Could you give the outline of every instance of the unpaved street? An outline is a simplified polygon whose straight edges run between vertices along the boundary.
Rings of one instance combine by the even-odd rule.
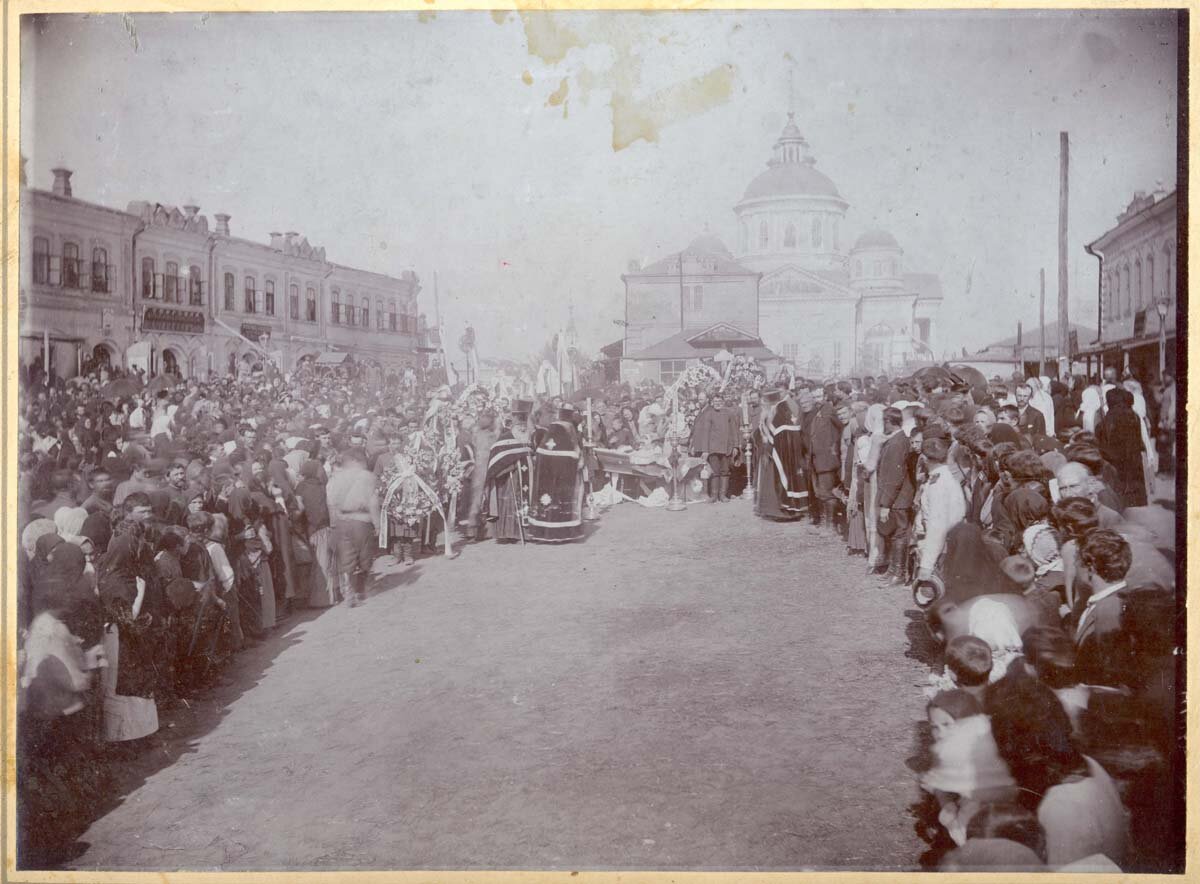
[[[427,558],[402,571],[383,558],[377,591],[362,608],[313,612],[234,660],[228,672],[230,683],[164,720],[172,722],[122,774],[125,798],[82,835],[88,847],[70,863],[77,869],[674,868],[680,869],[913,868],[923,847],[907,809],[917,794],[907,759],[914,754],[926,667],[909,656],[908,595],[865,578],[865,560],[846,556],[843,543],[800,526],[757,521],[747,501],[693,505],[681,514],[623,504],[605,515],[586,542],[566,547],[469,545],[457,559]]]

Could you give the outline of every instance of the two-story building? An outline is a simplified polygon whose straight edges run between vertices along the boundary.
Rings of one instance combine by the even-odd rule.
[[[72,193],[70,169],[53,169],[54,183],[50,191],[29,189],[23,192],[20,222],[21,245],[19,313],[20,317],[19,359],[26,365],[48,353],[51,371],[63,377],[74,375],[85,360],[95,359],[117,365],[134,337],[132,238],[139,221],[123,212],[74,198]]]
[[[269,244],[232,235],[229,214],[216,213],[214,228],[196,206],[135,201],[121,211],[77,200],[71,193],[70,170],[56,169],[53,190],[22,189],[21,359],[26,365],[49,351],[52,372],[70,378],[91,357],[124,366],[133,351],[151,375],[171,372],[190,378],[242,373],[269,359],[288,371],[302,359],[341,353],[371,364],[386,374],[418,366],[418,276],[408,269],[395,277],[330,262],[323,247],[313,246],[300,233],[271,233]]]
[[[1098,339],[1093,342],[1080,341],[1075,359],[1097,360],[1096,372],[1112,365],[1122,372],[1128,370],[1142,380],[1159,377],[1160,347],[1168,370],[1175,371],[1178,269],[1177,236],[1179,221],[1176,192],[1160,188],[1153,193],[1137,192],[1112,228],[1084,248],[1100,262],[1097,302]]]

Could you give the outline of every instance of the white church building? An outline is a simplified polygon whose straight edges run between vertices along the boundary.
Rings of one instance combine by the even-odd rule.
[[[758,332],[764,344],[809,376],[889,372],[902,368],[908,361],[932,359],[936,350],[937,317],[943,298],[937,275],[906,272],[903,249],[891,233],[881,230],[866,230],[847,247],[845,219],[849,204],[829,177],[818,171],[809,146],[790,114],[765,170],[752,181],[734,209],[738,222],[737,263],[760,274]]]
[[[753,179],[733,209],[738,223],[736,251],[707,231],[684,249],[644,266],[635,260],[621,278],[625,288],[625,332],[621,352],[621,378],[633,382],[644,379],[670,382],[686,367],[709,355],[699,341],[719,340],[721,347],[774,364],[779,359],[792,363],[802,376],[894,374],[914,362],[932,361],[937,351],[937,317],[943,298],[937,275],[906,272],[903,249],[892,234],[875,228],[862,233],[847,247],[846,216],[850,205],[830,178],[820,172],[790,112],[766,170]]]

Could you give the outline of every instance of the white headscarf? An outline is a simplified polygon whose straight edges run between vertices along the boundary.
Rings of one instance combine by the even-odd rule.
[[[1080,418],[1082,427],[1089,433],[1095,433],[1096,425],[1096,416],[1102,411],[1103,405],[1099,388],[1095,385],[1087,385],[1081,395],[1081,404],[1076,413]]]
[[[1031,389],[1030,406],[1041,412],[1044,418],[1047,436],[1054,437],[1055,433],[1054,418],[1054,407],[1053,400],[1048,391],[1050,379],[1030,377],[1026,382]]]

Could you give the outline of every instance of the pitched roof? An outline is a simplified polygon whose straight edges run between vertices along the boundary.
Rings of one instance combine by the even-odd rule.
[[[678,332],[642,350],[626,356],[635,360],[694,359],[711,357],[723,346],[735,355],[747,355],[759,359],[774,359],[779,357],[762,344],[761,340],[727,323],[719,323],[701,332],[689,331]],[[711,331],[725,328],[737,334],[735,338],[705,338]],[[711,342],[709,346],[695,346],[691,341]],[[734,341],[744,342],[739,344]]]
[[[1040,327],[1034,323],[1023,327],[1022,336],[1022,345],[1026,347],[1033,347],[1040,346]],[[1057,347],[1058,335],[1058,322],[1046,323],[1045,330],[1048,350]],[[1070,330],[1076,332],[1079,341],[1090,340],[1096,337],[1095,329],[1072,323],[1069,326]],[[1017,338],[1015,334],[1004,339],[990,343],[981,352],[989,350],[1006,348],[1010,350],[1017,345]]]

